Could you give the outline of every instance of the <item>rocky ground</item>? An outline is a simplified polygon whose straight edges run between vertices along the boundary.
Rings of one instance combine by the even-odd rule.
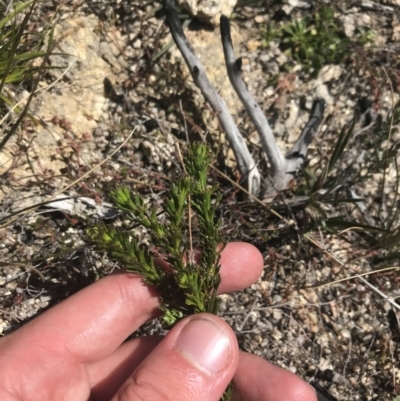
[[[400,97],[400,4],[395,1],[352,1],[324,2],[335,9],[335,22],[352,42],[351,51],[335,63],[327,63],[318,71],[311,71],[284,51],[278,38],[264,33],[267,26],[281,26],[315,12],[322,4],[307,9],[307,2],[257,1],[238,4],[232,17],[232,33],[236,54],[241,56],[244,80],[268,117],[281,149],[290,148],[308,119],[313,99],[322,98],[326,103],[325,118],[310,149],[306,165],[311,177],[321,175],[343,128],[358,114],[355,130],[339,162],[333,168],[325,188],[335,188],[329,196],[313,198],[301,182],[269,204],[250,201],[235,184],[241,184],[234,157],[216,119],[195,86],[176,47],[166,48],[171,40],[159,1],[65,1],[55,8],[53,2],[42,2],[36,17],[55,15],[55,50],[50,70],[38,89],[30,110],[32,115],[0,154],[0,333],[7,334],[42,311],[95,280],[114,267],[104,256],[98,255],[85,243],[84,229],[95,221],[116,218],[104,192],[111,181],[124,183],[157,202],[181,167],[174,145],[187,139],[209,141],[216,156],[210,179],[220,182],[223,198],[219,211],[227,240],[245,240],[257,246],[265,257],[265,270],[259,281],[246,291],[222,296],[221,312],[236,331],[242,347],[325,387],[337,400],[393,400],[400,391],[400,309],[395,300],[400,296],[397,249],[398,196],[397,151],[400,135],[400,106],[396,116],[390,114]],[[256,132],[228,81],[218,30],[193,20],[185,32],[219,92],[226,102],[261,169],[266,175],[268,166]],[[7,88],[16,101],[26,102],[29,87]],[[357,204],[346,202],[350,189],[363,200]],[[1,120],[4,131],[16,116],[12,114]],[[366,226],[391,230],[392,234],[367,230]],[[367,41],[361,33],[367,30],[372,33]],[[118,147],[132,133],[126,144],[118,151]],[[391,161],[381,161],[392,151]]]

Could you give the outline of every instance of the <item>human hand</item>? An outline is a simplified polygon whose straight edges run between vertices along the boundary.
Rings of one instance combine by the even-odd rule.
[[[214,315],[204,314],[193,315],[182,320],[164,337],[155,336],[139,338],[124,342],[127,337],[144,323],[158,315],[158,297],[155,291],[144,284],[137,275],[122,273],[106,277],[75,294],[63,302],[47,311],[18,330],[0,340],[0,400],[5,401],[104,401],[108,400],[131,401],[181,400],[192,401],[218,401],[232,378],[234,382],[234,401],[272,401],[283,399],[290,401],[317,401],[313,388],[293,374],[271,364],[256,356],[240,352],[233,331],[223,320]],[[218,293],[241,290],[257,280],[263,268],[263,261],[260,253],[253,246],[243,243],[229,243],[221,254],[221,282]]]

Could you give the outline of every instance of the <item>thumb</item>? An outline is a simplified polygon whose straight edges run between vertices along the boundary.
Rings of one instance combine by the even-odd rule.
[[[202,313],[184,319],[176,325],[151,353],[135,370],[131,376],[120,389],[114,400],[123,401],[136,401],[140,400],[153,401],[159,400],[168,401],[184,400],[189,401],[218,401],[231,380],[237,368],[239,352],[236,337],[228,324],[216,316]]]

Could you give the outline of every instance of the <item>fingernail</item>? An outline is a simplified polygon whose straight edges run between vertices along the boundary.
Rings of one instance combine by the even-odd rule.
[[[227,333],[214,322],[203,318],[204,319],[194,319],[188,322],[179,335],[176,342],[176,347],[184,356],[191,363],[197,368],[199,368],[209,374],[219,373],[224,369],[228,362],[231,352],[231,344]]]

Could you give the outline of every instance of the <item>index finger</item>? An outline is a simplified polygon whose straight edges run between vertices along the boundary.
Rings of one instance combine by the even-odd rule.
[[[8,344],[17,343],[20,353],[26,347],[30,348],[38,346],[57,356],[67,358],[77,363],[90,363],[103,358],[113,353],[125,339],[145,322],[157,316],[159,303],[156,291],[143,283],[137,275],[124,273],[109,276],[102,279],[77,293],[32,321],[10,336]],[[244,243],[228,243],[221,255],[221,279],[220,292],[234,291],[244,288],[258,279],[263,267],[263,260],[261,254],[254,246]]]

